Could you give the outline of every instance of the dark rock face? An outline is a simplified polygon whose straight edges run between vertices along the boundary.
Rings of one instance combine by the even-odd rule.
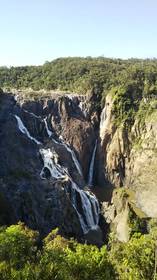
[[[24,103],[22,107],[26,110],[44,118],[46,118],[47,122],[48,128],[53,132],[54,136],[61,137],[64,139],[65,143],[67,143],[72,147],[75,152],[77,157],[80,162],[83,172],[85,180],[88,174],[88,168],[90,163],[90,159],[92,152],[98,133],[99,120],[96,111],[90,112],[90,106],[88,102],[84,96],[75,96],[69,95],[67,96],[60,96],[51,100],[46,100],[38,102],[30,102]],[[40,132],[38,129],[38,135],[43,135],[47,136],[45,125],[40,127]],[[32,128],[28,126],[29,130]],[[38,119],[36,119],[37,124]]]
[[[0,160],[1,164],[0,173],[0,199],[9,206],[5,209],[0,209],[0,215],[3,214],[2,223],[13,223],[19,220],[23,221],[32,228],[39,230],[42,234],[46,234],[55,227],[59,227],[61,232],[66,235],[78,237],[87,236],[89,232],[99,230],[99,206],[97,200],[94,195],[83,190],[86,184],[88,174],[88,170],[97,135],[98,119],[96,112],[89,113],[90,108],[88,103],[84,97],[74,96],[60,96],[45,100],[26,102],[17,102],[11,94],[1,93],[0,98]],[[97,238],[96,242],[100,242],[100,233]]]

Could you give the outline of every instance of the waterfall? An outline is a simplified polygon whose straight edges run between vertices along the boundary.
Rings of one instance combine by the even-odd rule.
[[[102,111],[101,114],[101,115],[100,119],[101,117],[100,122],[100,129],[104,126],[104,122],[106,119],[107,115],[106,110],[106,106],[105,106]]]
[[[70,151],[71,156],[76,167],[80,175],[83,176],[80,164],[79,165],[79,161],[78,161],[74,152],[67,144],[63,143],[63,144],[67,150],[69,153]]]
[[[22,108],[24,116],[26,116],[30,121],[30,125],[33,122],[41,124],[44,129],[45,134],[47,139],[42,143],[37,140],[39,136],[36,136],[32,129],[29,129],[28,123],[17,115],[14,115],[15,119],[15,124],[20,135],[23,134],[23,138],[27,140],[31,143],[30,140],[38,145],[42,144],[42,146],[38,146],[38,150],[42,161],[42,166],[39,172],[40,176],[38,174],[40,181],[45,179],[45,185],[43,181],[43,186],[51,186],[53,192],[53,187],[55,182],[55,188],[59,187],[59,191],[63,196],[59,202],[61,203],[64,198],[66,199],[65,195],[68,194],[68,205],[72,210],[75,219],[79,227],[84,234],[87,234],[90,230],[94,230],[98,228],[100,210],[98,201],[95,196],[90,193],[79,188],[69,173],[67,168],[65,168],[62,164],[56,151],[62,155],[65,152],[68,159],[69,166],[72,167],[73,172],[77,173],[76,179],[79,175],[83,176],[81,166],[78,158],[74,148],[67,142],[63,139],[53,137],[54,135],[53,130],[49,122],[49,119],[42,115],[37,115]],[[95,145],[89,170],[90,177],[93,178],[94,161],[95,157],[96,149],[96,145]],[[85,106],[87,106],[83,100],[78,103],[76,103],[80,108],[77,113],[81,110],[84,115],[86,116]],[[52,181],[46,181],[48,179],[52,179]],[[56,199],[52,194],[52,198]],[[89,180],[92,182],[92,179]],[[58,196],[57,189],[56,191]],[[55,152],[54,148],[56,148]],[[81,177],[77,180],[81,179]],[[58,184],[56,183],[58,180]],[[56,131],[57,134],[57,128]]]
[[[35,114],[24,109],[22,110],[26,113],[27,113],[32,116],[36,118],[41,119],[41,117],[36,115],[37,114]]]
[[[49,130],[46,118],[44,120],[46,130],[49,137],[53,136],[52,135],[52,132]]]
[[[95,145],[93,152],[92,157],[90,164],[88,176],[88,185],[91,186],[93,185],[93,180],[94,168],[94,164],[96,152],[97,146],[97,139]]]
[[[63,142],[59,142],[54,139],[51,140],[56,144],[64,146],[66,149],[71,155],[73,161],[75,165],[77,170],[81,176],[83,176],[81,168],[79,161],[78,161],[74,151],[65,143],[62,141]]]
[[[64,146],[66,149],[71,155],[73,161],[75,165],[77,170],[81,176],[83,176],[81,168],[79,161],[78,161],[74,151],[65,143],[64,142],[61,138],[60,136],[60,138],[61,142],[59,142],[54,139],[51,140],[56,144]],[[51,137],[53,133],[51,133],[53,132],[49,130],[46,118],[44,120],[46,130],[49,137]]]
[[[86,118],[88,114],[87,105],[85,101],[80,101],[78,106],[79,106],[80,109],[85,118]]]
[[[64,171],[64,170],[58,163],[58,155],[53,151],[49,149],[40,149],[39,151],[41,155],[43,160],[44,166],[40,174],[40,176],[42,179],[46,179],[45,172],[46,169],[48,169],[50,173],[51,177],[55,178],[56,179],[65,179],[67,176]]]
[[[26,136],[37,144],[39,145],[42,144],[42,143],[38,141],[38,140],[31,136],[29,132],[25,126],[24,125],[21,119],[16,115],[14,115],[17,121],[18,127],[21,132],[26,135]]]
[[[92,230],[97,229],[99,221],[99,212],[100,214],[99,204],[95,196],[94,195],[82,190],[81,191],[73,181],[72,184],[72,196],[71,200],[74,208],[76,211],[79,218],[80,223],[84,234],[85,234],[90,230]],[[81,203],[78,201],[78,195],[79,195]]]
[[[58,164],[58,156],[54,150],[46,149],[40,149],[40,153],[42,157],[44,165],[40,175],[42,179],[46,179],[45,173],[45,169],[48,169],[50,173],[50,177],[54,178],[58,180],[64,180],[68,182],[69,180],[70,185],[68,185],[68,190],[69,188],[71,196],[70,199],[71,203],[77,214],[83,233],[85,234],[90,230],[92,230],[97,229],[99,221],[99,215],[100,211],[98,202],[95,196],[86,191],[81,190],[72,179],[69,174],[67,170],[65,168]],[[68,194],[67,190],[65,185],[65,192]]]

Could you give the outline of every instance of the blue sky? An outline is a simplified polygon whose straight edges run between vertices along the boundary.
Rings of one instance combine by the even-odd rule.
[[[127,58],[130,57],[140,57],[144,58],[149,57],[157,57],[157,0],[63,0],[0,0],[0,65],[17,65],[42,64],[48,60],[50,61],[58,57],[71,56],[98,56]]]

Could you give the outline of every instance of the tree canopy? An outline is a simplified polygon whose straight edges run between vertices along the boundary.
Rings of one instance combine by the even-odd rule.
[[[135,233],[127,243],[122,243],[115,240],[112,236],[108,247],[105,245],[99,248],[93,245],[81,244],[72,239],[68,240],[58,234],[57,230],[53,230],[40,244],[38,238],[38,233],[29,229],[24,224],[20,223],[16,225],[13,225],[7,228],[3,227],[0,230],[0,279],[3,280],[17,279],[24,280],[48,280],[52,279],[63,280],[116,280],[140,280],[157,279],[155,268],[155,256],[157,232],[156,226],[153,226],[149,234],[142,235],[139,233]]]

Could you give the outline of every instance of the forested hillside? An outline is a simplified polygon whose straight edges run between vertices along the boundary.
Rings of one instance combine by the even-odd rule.
[[[157,82],[157,60],[155,59],[149,60],[131,59],[127,60],[115,59],[110,59],[102,57],[94,58],[89,57],[83,58],[79,57],[69,58],[59,58],[50,62],[46,62],[44,65],[38,66],[10,67],[12,68],[2,67],[0,69],[0,87],[13,88],[31,88],[35,90],[44,89],[51,90],[58,90],[82,93],[86,93],[89,89],[94,89],[99,93],[105,93],[103,92],[117,86],[126,86],[130,84],[147,94],[156,92]]]

